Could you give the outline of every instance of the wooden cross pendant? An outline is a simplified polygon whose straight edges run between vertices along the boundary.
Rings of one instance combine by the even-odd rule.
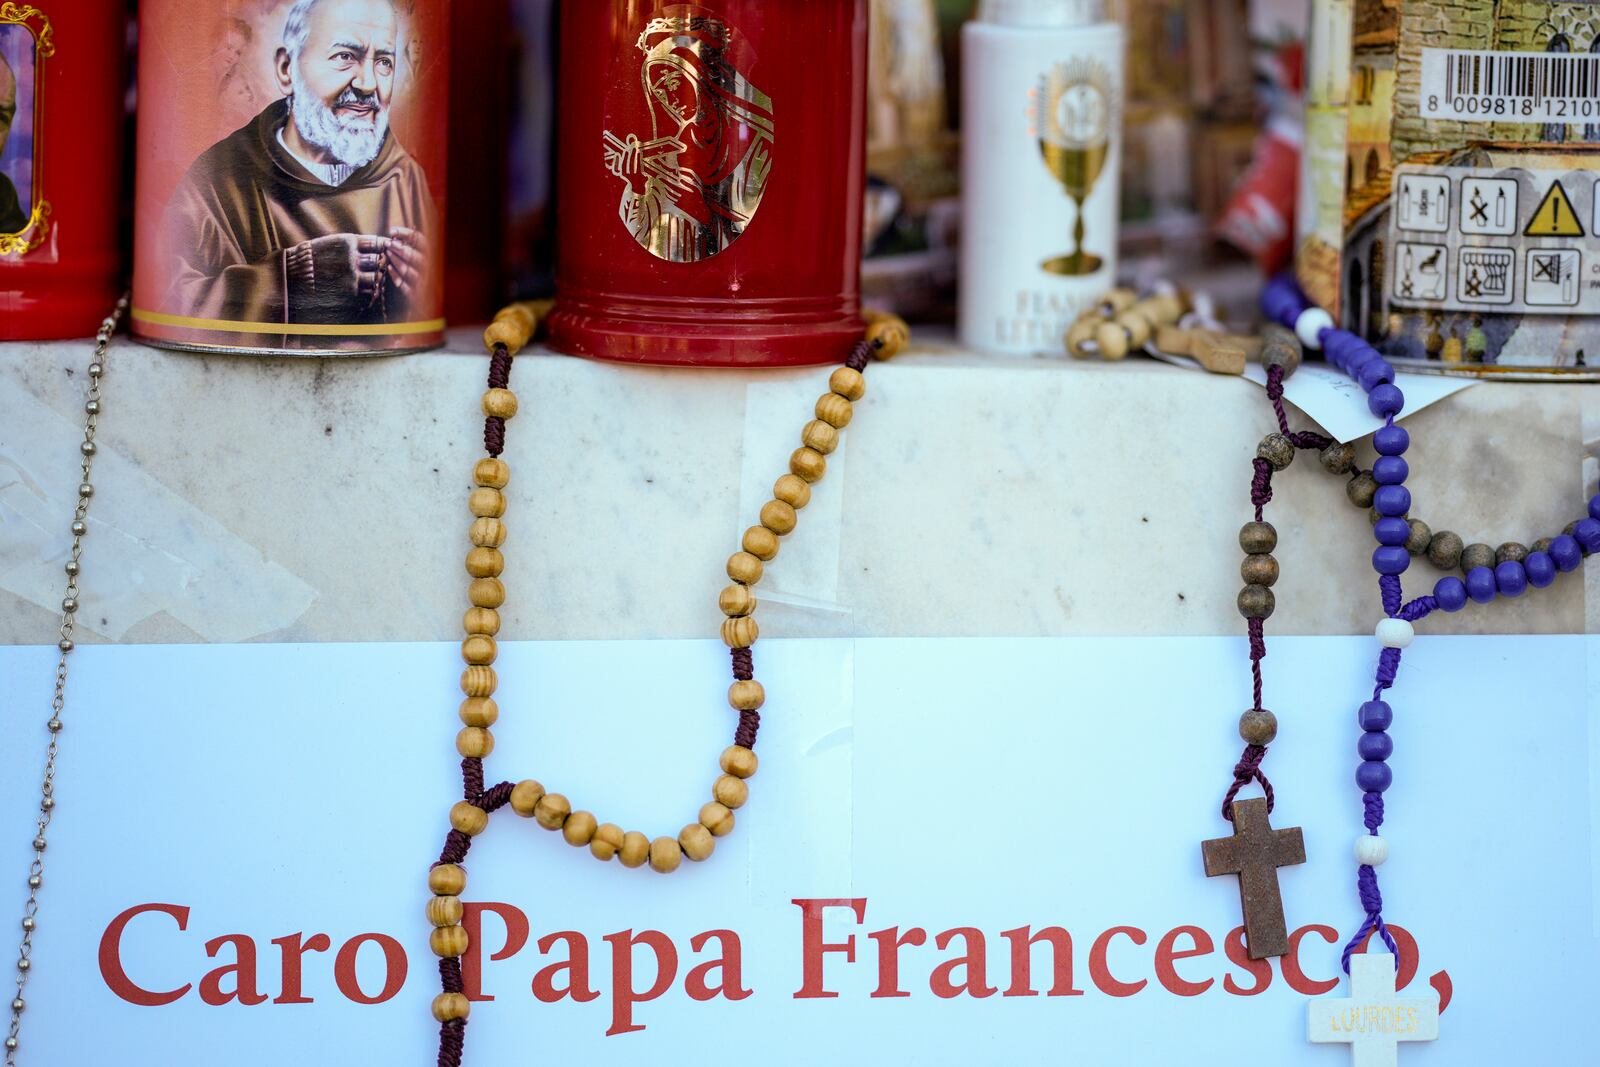
[[[1237,874],[1239,881],[1248,955],[1253,960],[1287,954],[1288,934],[1277,876],[1278,867],[1305,863],[1306,858],[1301,828],[1274,830],[1270,826],[1267,800],[1260,798],[1233,801],[1232,808],[1234,831],[1232,836],[1202,842],[1205,872],[1208,877]]]
[[[1395,991],[1396,971],[1394,955],[1386,952],[1368,952],[1351,956],[1351,997],[1312,1001],[1308,1013],[1308,1040],[1313,1043],[1346,1043],[1352,1045],[1353,1067],[1397,1067],[1399,1041],[1433,1041],[1439,1037],[1438,997],[1397,997]]]

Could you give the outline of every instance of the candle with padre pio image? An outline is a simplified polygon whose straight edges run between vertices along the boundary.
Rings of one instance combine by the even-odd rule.
[[[442,343],[448,0],[145,0],[141,5],[133,330],[142,340],[167,347],[299,355],[361,355],[418,350]]]

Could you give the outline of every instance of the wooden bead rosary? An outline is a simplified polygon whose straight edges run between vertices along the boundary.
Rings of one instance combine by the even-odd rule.
[[[514,304],[501,311],[483,335],[491,357],[487,391],[482,398],[487,456],[476,463],[470,496],[469,607],[464,617],[461,729],[457,737],[465,798],[453,805],[444,849],[428,873],[430,946],[439,959],[442,991],[433,1001],[433,1016],[441,1024],[439,1066],[460,1067],[470,1004],[463,990],[461,958],[469,949],[462,898],[467,878],[463,863],[474,838],[487,827],[491,813],[506,806],[604,862],[616,858],[623,867],[672,872],[683,862],[708,860],[718,838],[731,833],[759,763],[753,750],[765,693],[753,674],[752,648],[758,636],[753,588],[810,499],[812,483],[819,482],[865,388],[863,372],[870,359],[890,359],[909,339],[906,324],[895,316],[865,311],[866,331],[815,406],[815,418],[802,428],[801,443],[759,514],[759,524],[748,528],[726,567],[731,583],[720,592],[721,635],[730,650],[733,678],[727,697],[738,718],[733,744],[723,751],[709,801],[675,836],[648,837],[574,808],[568,798],[531,779],[485,788],[483,761],[495,747],[491,729],[500,712],[494,700],[499,610],[507,595],[501,579],[510,468],[502,458],[506,423],[518,412],[517,397],[508,387],[512,359],[534,336],[551,307],[549,301]]]

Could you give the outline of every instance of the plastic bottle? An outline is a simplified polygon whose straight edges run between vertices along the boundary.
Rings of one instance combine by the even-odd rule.
[[[1105,20],[1099,0],[982,0],[976,18],[963,30],[963,213],[958,332],[964,344],[980,349],[1022,353],[1062,353],[1064,332],[1079,313],[1112,286],[1116,264],[1124,47],[1123,27]]]

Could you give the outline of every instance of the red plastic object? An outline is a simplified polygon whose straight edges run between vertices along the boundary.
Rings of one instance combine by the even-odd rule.
[[[0,9],[0,50],[17,81],[17,106],[0,167],[15,190],[25,227],[0,231],[0,340],[66,338],[92,335],[121,292],[123,264],[119,239],[119,215],[122,193],[127,14],[124,0],[37,0]]]
[[[865,163],[866,0],[730,0],[693,4],[640,0],[562,0],[560,7],[557,308],[550,321],[551,344],[559,350],[597,358],[655,364],[794,366],[837,362],[860,336],[859,284]]]

